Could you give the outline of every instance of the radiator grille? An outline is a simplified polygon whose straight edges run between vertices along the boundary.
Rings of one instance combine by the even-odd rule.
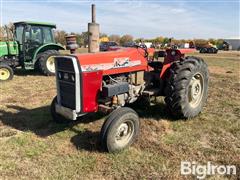
[[[75,74],[73,62],[71,58],[65,57],[56,57],[56,73],[58,88],[58,97],[60,97],[60,102],[62,106],[75,110],[76,108],[76,89]]]

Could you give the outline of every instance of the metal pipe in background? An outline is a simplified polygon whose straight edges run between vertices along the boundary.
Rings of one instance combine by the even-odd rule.
[[[96,8],[95,4],[92,4],[92,23],[96,23]]]

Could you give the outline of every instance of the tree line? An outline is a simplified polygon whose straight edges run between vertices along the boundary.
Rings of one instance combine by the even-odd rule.
[[[214,38],[206,39],[177,39],[166,37],[160,36],[155,38],[149,39],[140,38],[134,39],[133,35],[128,34],[124,35],[121,36],[116,34],[108,35],[105,33],[100,33],[100,38],[104,37],[108,37],[109,41],[113,41],[119,44],[120,45],[122,45],[128,42],[134,42],[138,43],[143,42],[148,42],[152,43],[156,45],[158,44],[162,45],[170,43],[170,41],[174,44],[179,46],[180,45],[186,43],[190,43],[190,42],[194,43],[195,47],[202,47],[210,43],[217,46],[219,48],[221,48],[223,44],[224,40],[222,39],[212,39]],[[71,35],[76,35],[78,45],[81,47],[86,47],[88,43],[88,33],[86,32],[82,32],[81,34],[72,32]],[[56,41],[66,46],[65,37],[68,34],[64,31],[56,31],[55,34]]]
[[[137,42],[135,43],[144,42],[150,42],[156,45],[163,45],[169,43],[170,39],[172,43],[176,45],[180,45],[186,43],[193,42],[195,45],[195,47],[201,47],[209,43],[210,43],[217,46],[220,50],[222,46],[224,41],[223,39],[212,39],[214,38],[206,39],[177,39],[166,37],[160,36],[155,38],[149,39],[139,38],[135,39],[132,35],[128,34],[124,35],[121,36],[116,34],[108,35],[105,33],[100,33],[100,38],[105,37],[106,37],[111,41],[117,42],[120,46],[128,42]],[[74,35],[76,35],[77,40],[77,44],[81,47],[86,47],[88,43],[88,32],[76,33],[72,32],[69,34]],[[4,27],[0,27],[0,41],[3,41],[7,39],[6,29],[7,27],[9,34],[9,36],[12,40],[13,36],[13,24],[11,23]],[[63,44],[61,45],[66,45],[65,35],[69,35],[66,31],[60,30],[55,30],[54,32],[55,38],[57,42]]]
[[[108,36],[108,35],[104,33],[100,33],[100,38],[105,37],[106,37],[110,40],[108,41],[113,41],[121,45],[125,44],[126,42],[130,42],[134,41],[134,39],[132,35],[128,35],[128,34],[122,36],[113,34]],[[88,32],[76,33],[71,32],[70,35],[75,35],[77,40],[77,44],[81,47],[86,47],[88,43]],[[55,30],[55,37],[56,41],[64,45],[66,45],[65,37],[69,34],[64,31]]]

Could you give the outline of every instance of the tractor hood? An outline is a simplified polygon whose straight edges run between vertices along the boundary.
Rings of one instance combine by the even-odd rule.
[[[120,50],[114,51],[101,52],[97,53],[92,53],[76,54],[76,56],[83,72],[102,71],[103,71],[103,75],[114,74],[123,73],[133,71],[137,71],[146,70],[148,66],[147,60],[144,56],[144,50],[143,50],[139,48],[121,48]]]

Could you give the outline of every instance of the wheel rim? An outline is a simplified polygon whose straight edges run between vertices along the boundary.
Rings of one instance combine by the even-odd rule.
[[[115,141],[117,145],[118,143],[118,146],[122,147],[128,144],[128,143],[131,139],[133,135],[134,131],[134,125],[132,121],[128,120],[126,121],[121,124],[120,125],[117,129],[116,135],[115,137]]]
[[[10,73],[8,69],[6,68],[1,68],[0,71],[0,80],[6,80],[10,77]]]
[[[47,68],[51,73],[55,73],[55,69],[54,56],[51,56],[47,59],[46,64]]]
[[[189,99],[189,103],[191,107],[196,108],[201,102],[203,95],[204,84],[203,77],[201,73],[196,73],[192,78],[190,82],[189,90],[188,95]]]

